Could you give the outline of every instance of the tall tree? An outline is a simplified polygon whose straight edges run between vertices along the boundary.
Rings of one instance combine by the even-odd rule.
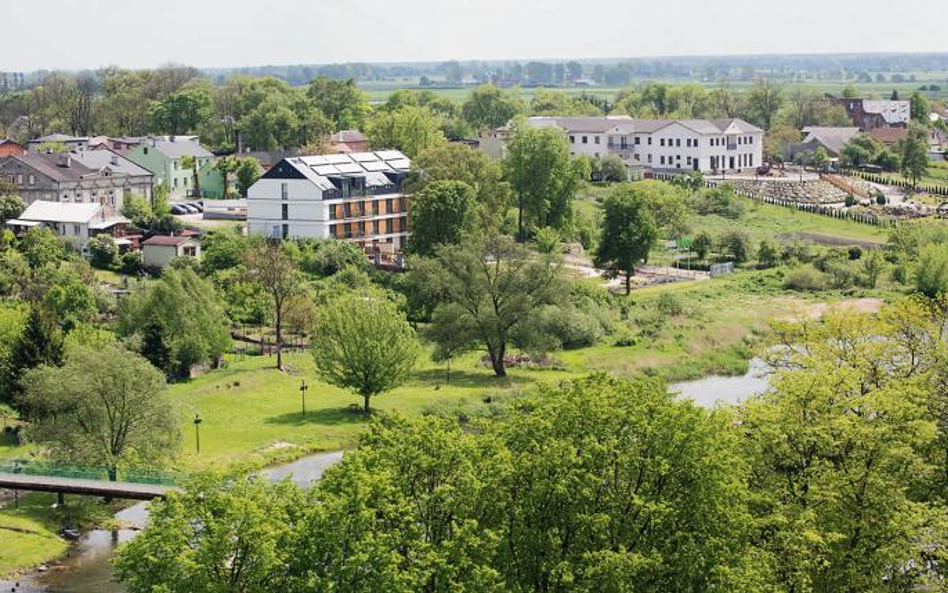
[[[3,401],[10,404],[16,395],[22,392],[26,385],[23,379],[25,373],[39,365],[56,366],[62,364],[64,353],[64,341],[62,333],[53,313],[39,305],[33,305],[23,330],[11,349],[4,379],[6,387],[3,391]]]
[[[222,177],[223,183],[223,194],[222,198],[226,199],[229,197],[230,175],[237,172],[239,165],[239,161],[237,157],[233,156],[225,156],[220,158],[215,162],[214,167]]]
[[[594,261],[596,267],[605,270],[612,278],[624,273],[626,295],[631,293],[631,278],[635,273],[635,266],[647,259],[650,251],[658,240],[658,228],[650,211],[648,202],[645,197],[634,189],[631,184],[620,184],[612,189],[603,204],[604,215],[602,219],[601,235]]]
[[[308,96],[312,99],[317,109],[332,122],[333,132],[345,129],[358,129],[363,125],[370,111],[369,103],[366,95],[358,88],[354,79],[342,80],[335,80],[321,76],[312,81],[307,91]]]
[[[408,249],[411,253],[426,256],[432,256],[437,246],[444,244],[457,244],[465,232],[471,229],[475,221],[477,208],[474,189],[469,185],[460,181],[435,181],[425,186],[423,190],[415,194],[410,204],[410,216],[412,223],[412,233],[409,238]]]
[[[250,248],[244,255],[244,264],[246,268],[246,276],[249,281],[259,286],[271,299],[277,357],[277,369],[284,370],[282,350],[283,346],[283,329],[284,317],[291,298],[299,292],[301,288],[299,272],[293,259],[280,241],[268,241]]]
[[[759,79],[754,84],[747,97],[747,110],[751,120],[765,130],[770,130],[774,123],[777,115],[783,105],[785,99],[783,89],[777,84],[767,79]]]
[[[930,115],[931,117],[931,107],[929,101],[920,91],[914,91],[910,99],[910,112],[912,121],[920,125],[927,127],[931,124]]]
[[[331,301],[319,312],[312,339],[311,352],[314,357],[319,377],[328,383],[352,391],[363,399],[363,412],[369,415],[371,398],[392,390],[404,383],[410,376],[420,352],[415,333],[402,314],[391,301],[383,297],[359,294],[350,294]]]
[[[562,293],[560,267],[546,260],[537,259],[528,249],[503,236],[480,238],[472,237],[457,245],[445,245],[437,250],[437,266],[423,266],[416,273],[425,276],[417,281],[441,297],[434,311],[432,322],[437,329],[433,338],[451,339],[453,351],[480,349],[486,351],[496,376],[506,376],[506,353],[510,344],[526,349],[537,345],[531,332],[521,331],[540,307],[555,302]]]
[[[525,240],[527,231],[532,228],[550,226],[563,231],[569,222],[572,210],[571,204],[581,177],[571,159],[568,141],[560,130],[548,127],[538,128],[524,126],[516,128],[507,143],[504,164],[505,174],[517,198],[518,206],[518,240]]]
[[[198,197],[202,196],[198,171],[198,161],[193,155],[183,155],[180,161],[181,167],[192,171],[192,176],[194,191],[194,196]]]
[[[494,128],[504,126],[516,116],[525,110],[521,99],[512,93],[504,91],[490,84],[484,84],[472,90],[470,98],[462,105],[462,115],[475,129]]]
[[[30,429],[30,437],[49,446],[56,457],[67,461],[107,466],[111,480],[115,480],[117,468],[122,462],[131,461],[152,465],[176,451],[179,440],[178,423],[170,404],[162,394],[165,387],[164,377],[146,360],[113,343],[96,348],[78,347],[70,353],[62,367],[40,366],[27,373],[22,401],[31,412],[33,423]]]
[[[410,158],[414,158],[423,151],[446,144],[446,140],[441,129],[441,121],[439,117],[426,108],[408,105],[394,111],[379,111],[367,122],[366,133],[375,149],[395,149],[401,151]]]
[[[255,158],[251,156],[240,158],[235,173],[238,190],[243,198],[247,198],[247,193],[249,189],[259,178],[261,173],[259,161]]]
[[[177,92],[154,104],[151,109],[150,114],[153,131],[173,135],[178,135],[196,131],[202,125],[211,117],[211,100],[207,90],[198,88],[191,88]]]
[[[925,176],[929,164],[927,132],[925,128],[914,124],[910,129],[902,145],[901,166],[903,175],[911,181],[913,188],[917,188],[920,180]]]

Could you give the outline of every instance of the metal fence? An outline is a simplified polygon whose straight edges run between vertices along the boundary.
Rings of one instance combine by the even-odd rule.
[[[25,460],[12,460],[0,463],[0,473],[4,473],[105,481],[109,481],[109,472],[107,467],[95,467],[72,465],[45,461]],[[118,468],[116,480],[122,482],[145,484],[174,486],[178,484],[181,478],[178,474],[131,468]]]

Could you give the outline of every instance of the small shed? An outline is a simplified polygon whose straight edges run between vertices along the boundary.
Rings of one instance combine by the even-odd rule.
[[[142,264],[147,268],[164,268],[176,257],[188,257],[199,259],[201,254],[200,243],[192,237],[184,236],[171,236],[155,235],[142,243]]]

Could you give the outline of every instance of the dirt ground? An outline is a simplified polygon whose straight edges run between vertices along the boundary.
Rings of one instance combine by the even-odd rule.
[[[830,302],[811,302],[792,297],[788,297],[777,300],[790,311],[782,318],[791,321],[796,320],[819,319],[830,310],[857,313],[877,313],[885,302],[878,298],[866,298],[852,299]]]

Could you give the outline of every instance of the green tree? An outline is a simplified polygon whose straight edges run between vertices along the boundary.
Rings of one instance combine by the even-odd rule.
[[[413,193],[418,193],[426,184],[437,181],[461,181],[474,188],[484,228],[498,229],[510,203],[510,187],[503,179],[503,170],[500,163],[483,152],[458,143],[448,143],[428,148],[411,161],[413,174],[408,189]]]
[[[914,91],[911,96],[910,101],[910,116],[912,121],[923,126],[928,127],[931,123],[930,117],[931,111],[931,107],[927,98],[920,91]]]
[[[571,160],[568,142],[560,130],[553,128],[537,128],[525,126],[516,128],[507,142],[504,163],[505,176],[511,185],[518,202],[518,237],[522,242],[526,237],[526,232],[533,227],[550,226],[564,231],[570,220],[572,201],[580,180],[576,168]]]
[[[522,100],[512,92],[506,92],[490,84],[484,84],[472,90],[470,98],[462,105],[462,114],[465,120],[477,130],[488,128],[497,128],[505,125],[525,110]]]
[[[317,109],[331,121],[333,131],[348,129],[358,129],[362,127],[370,111],[369,103],[366,94],[359,90],[354,79],[342,80],[335,80],[325,77],[318,77],[312,81],[307,89],[307,93]]]
[[[17,394],[21,393],[26,384],[22,380],[26,372],[41,365],[54,366],[62,364],[64,353],[64,338],[53,313],[38,305],[33,305],[22,332],[15,341],[10,351],[4,381],[6,387],[3,391],[3,402],[11,403]]]
[[[164,272],[160,280],[136,287],[129,296],[121,301],[118,312],[116,329],[120,336],[134,339],[141,354],[170,376],[187,376],[193,365],[218,360],[231,345],[228,323],[218,300],[217,291],[211,283],[201,278],[191,269],[178,270],[170,269]]]
[[[460,352],[478,348],[486,350],[496,377],[506,376],[506,355],[509,344],[528,350],[537,345],[534,336],[521,330],[529,324],[530,318],[543,305],[554,303],[562,293],[560,267],[534,257],[529,250],[506,237],[498,236],[486,238],[471,237],[458,245],[446,245],[437,250],[437,266],[424,266],[412,273],[421,276],[415,281],[440,296],[431,318],[436,333],[432,339],[450,338],[453,351]]]
[[[785,100],[783,89],[775,83],[766,79],[759,79],[754,84],[747,96],[747,110],[752,122],[762,127],[765,131],[771,129]]]
[[[918,183],[927,172],[928,164],[928,149],[927,132],[923,127],[913,125],[910,129],[907,136],[902,144],[901,166],[903,175],[911,181],[913,188],[917,188]]]
[[[176,92],[157,102],[152,105],[149,116],[153,130],[157,132],[172,135],[178,135],[196,131],[211,117],[211,99],[207,91],[201,88],[190,88]]]
[[[86,244],[90,257],[90,263],[95,267],[102,269],[109,269],[115,265],[118,257],[118,247],[114,239],[108,234],[102,233],[90,239]]]
[[[291,298],[301,291],[300,276],[294,260],[280,242],[268,241],[252,247],[244,253],[245,276],[249,282],[258,286],[267,294],[271,301],[278,369],[284,371],[282,351],[284,314]]]
[[[658,240],[659,230],[649,207],[649,203],[644,195],[636,190],[632,184],[624,183],[614,187],[603,202],[604,213],[598,247],[593,264],[606,272],[609,277],[615,278],[621,274],[625,275],[625,290],[628,295],[631,291],[631,278],[635,273],[635,265],[647,260],[649,253]]]
[[[25,391],[22,400],[34,420],[29,431],[29,437],[48,446],[56,457],[68,461],[109,467],[110,480],[115,480],[117,468],[121,463],[131,461],[152,465],[173,453],[178,446],[179,436],[177,419],[169,402],[162,394],[165,388],[164,378],[147,360],[114,344],[105,344],[96,348],[78,347],[70,353],[61,367],[40,366],[28,372],[24,381]]]
[[[192,171],[192,175],[194,191],[194,194],[197,198],[202,196],[200,185],[200,180],[198,172],[198,161],[193,155],[183,155],[180,160],[180,166],[185,169],[189,169]]]
[[[211,474],[193,477],[182,493],[172,493],[167,500],[153,502],[147,530],[121,548],[115,560],[116,574],[130,593],[152,593],[159,590],[169,593],[192,593],[272,591],[288,591],[286,569],[292,557],[300,551],[294,545],[296,536],[289,527],[301,518],[307,503],[301,490],[288,481],[272,485],[253,475],[223,476]]]
[[[21,240],[19,247],[30,267],[34,269],[41,268],[49,264],[54,264],[66,258],[68,246],[51,230],[44,227],[33,227],[28,230]]]
[[[0,191],[0,224],[5,224],[8,220],[16,218],[25,210],[25,204],[21,198],[17,195],[5,194]]]
[[[235,171],[238,190],[243,198],[247,198],[247,193],[249,189],[259,178],[261,174],[260,164],[255,157],[244,157],[239,160]]]
[[[223,198],[228,198],[230,193],[229,189],[230,175],[238,170],[239,164],[239,160],[233,156],[227,156],[219,158],[215,163],[214,168],[222,175],[223,185]]]
[[[152,207],[146,199],[135,196],[129,196],[124,199],[121,214],[127,218],[137,227],[141,229],[149,229],[153,225],[155,217]]]
[[[410,376],[420,352],[414,331],[392,302],[384,298],[358,294],[351,294],[336,299],[325,305],[319,313],[312,338],[311,352],[315,360],[319,377],[328,383],[353,392],[363,399],[363,412],[369,415],[371,398],[392,390],[404,383]]]
[[[706,232],[702,230],[694,239],[691,246],[699,260],[705,260],[712,250],[714,242],[711,236]]]
[[[914,279],[916,290],[930,298],[935,298],[948,291],[948,248],[943,244],[931,243],[921,249],[914,270]]]
[[[746,233],[740,230],[733,230],[725,233],[720,237],[719,242],[721,251],[730,255],[734,262],[739,264],[747,261],[750,256],[750,244],[749,239]]]
[[[779,255],[776,248],[772,244],[767,241],[761,241],[757,251],[757,257],[758,267],[763,268],[771,268],[777,265],[779,259]]]
[[[440,118],[425,107],[406,106],[394,111],[380,111],[367,121],[366,134],[375,149],[398,149],[411,159],[426,150],[445,144],[446,140],[442,131]]]
[[[842,149],[840,153],[840,159],[845,166],[854,167],[858,167],[872,162],[883,148],[881,144],[870,136],[866,134],[860,134],[855,137],[846,144]]]
[[[465,232],[470,230],[476,217],[477,204],[474,189],[468,184],[458,181],[436,181],[428,184],[413,197],[410,206],[410,215],[412,223],[412,233],[409,239],[408,250],[412,253],[425,256],[432,256],[438,245],[458,243]]]

